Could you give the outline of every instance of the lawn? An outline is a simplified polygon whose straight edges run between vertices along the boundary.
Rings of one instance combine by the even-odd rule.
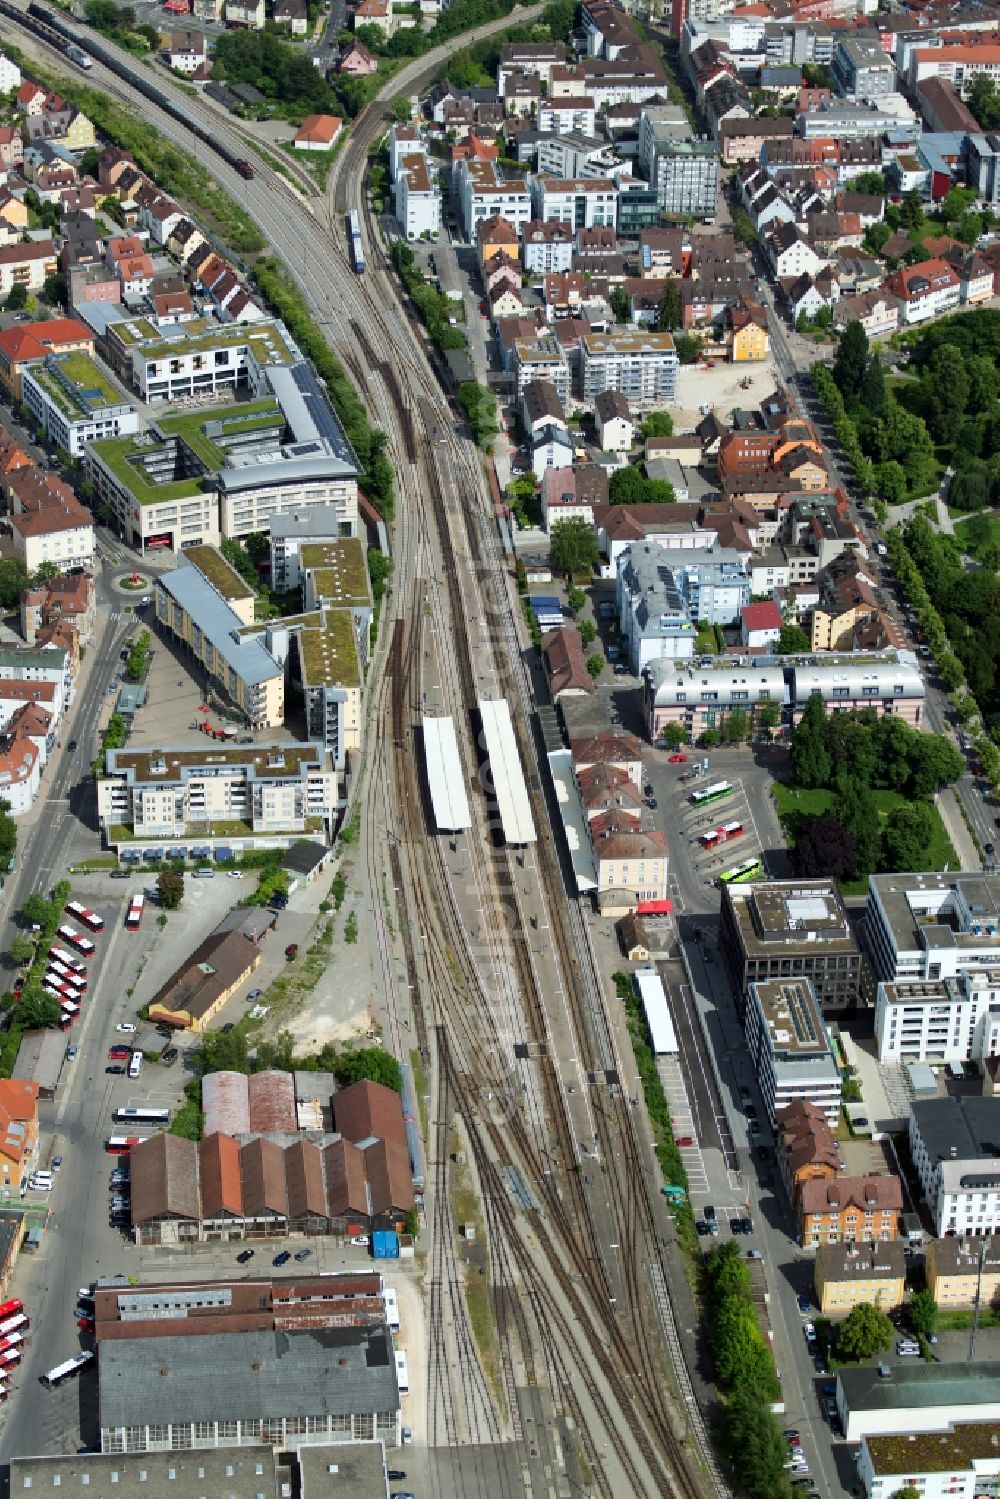
[[[831,812],[836,799],[836,792],[822,789],[796,790],[780,782],[774,782],[772,787],[774,802],[780,819],[793,842],[796,823],[802,816],[820,816]],[[929,802],[933,821],[933,833],[926,868],[928,870],[958,869],[959,861],[936,806]],[[886,790],[874,790],[872,794],[880,821],[896,808],[910,805],[910,799],[899,793]],[[842,893],[848,896],[867,894],[868,878],[860,881],[842,883]]]
[[[956,520],[954,529],[956,537],[962,549],[975,557],[980,545],[967,539],[967,532],[974,521],[977,528],[983,525],[983,519],[989,524],[990,532],[987,544],[1000,544],[1000,512],[984,511],[971,515],[964,515],[964,519]]]

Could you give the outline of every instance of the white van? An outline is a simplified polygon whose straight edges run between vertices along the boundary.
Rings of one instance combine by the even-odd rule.
[[[143,1065],[143,1054],[141,1050],[133,1050],[131,1054],[128,1069],[128,1077],[134,1079],[138,1078],[141,1074]]]
[[[960,1063],[952,1063],[948,1065],[948,1074],[954,1080],[964,1080],[965,1076],[965,1071],[964,1066]]]

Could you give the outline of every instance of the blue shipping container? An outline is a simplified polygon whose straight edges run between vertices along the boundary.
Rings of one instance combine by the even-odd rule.
[[[394,1231],[375,1231],[371,1237],[372,1255],[374,1259],[399,1258],[398,1234]]]

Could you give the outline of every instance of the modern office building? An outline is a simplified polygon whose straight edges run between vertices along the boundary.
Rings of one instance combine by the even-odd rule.
[[[796,1100],[805,1099],[823,1110],[832,1125],[839,1116],[842,1084],[840,1070],[834,1056],[812,982],[807,978],[752,982],[748,988],[744,1021],[748,1048],[772,1127],[780,1111]]]
[[[962,1096],[914,1100],[911,1106],[909,1125],[910,1151],[936,1235],[977,1236],[1000,1233],[1000,1166],[996,1143],[1000,1136],[1000,1097]]]
[[[545,222],[558,221],[571,225],[575,229],[602,227],[615,228],[617,223],[617,189],[614,181],[606,177],[561,178],[537,176],[533,179],[532,196],[535,217]]]
[[[639,132],[639,162],[647,182],[656,189],[659,207],[669,216],[688,216],[713,219],[716,213],[719,181],[719,157],[714,142],[690,139],[690,128],[679,105],[660,106],[650,105],[641,112]]]
[[[98,439],[127,436],[138,431],[138,409],[128,401],[85,352],[51,354],[39,363],[26,365],[21,372],[22,400],[52,443],[75,458],[81,458],[88,443]]]
[[[897,85],[897,73],[892,57],[887,54],[876,37],[844,36],[839,38],[834,46],[831,73],[840,91],[846,96],[864,100],[875,100],[895,92]]]
[[[875,1033],[879,1061],[953,1063],[971,1061],[981,1062],[1000,1053],[1000,955],[997,968],[965,970],[957,977],[931,981],[880,982],[876,990]]]
[[[581,377],[583,399],[592,402],[602,390],[613,389],[625,396],[631,407],[672,403],[676,396],[678,359],[673,340],[669,333],[616,331],[609,333],[584,335],[581,341]]]
[[[750,984],[773,980],[810,979],[825,1015],[855,1008],[861,987],[862,957],[835,880],[817,879],[813,880],[772,880],[763,885],[728,884],[722,887],[720,946],[737,986],[739,1009],[744,1012]]]
[[[925,711],[926,685],[913,652],[890,650],[879,652],[860,652],[841,655],[801,658],[794,662],[790,681],[792,718],[797,724],[814,693],[821,697],[827,713],[851,713],[872,707],[879,716],[892,716],[900,718],[914,727],[922,726]]]
[[[304,510],[277,515],[272,519],[269,536],[270,544],[270,573],[272,589],[281,593],[293,591],[300,586],[302,578],[299,560],[302,547],[312,544],[326,544],[357,535],[357,522],[346,518],[339,507],[311,506]]]
[[[186,321],[163,324],[151,318],[109,320],[99,333],[98,348],[116,374],[147,402],[172,402],[195,395],[206,396],[224,390],[255,389],[261,368],[271,365],[295,365],[303,356],[282,322],[271,319],[250,324],[222,323],[208,315]]]
[[[951,1424],[944,1430],[862,1437],[856,1470],[867,1499],[889,1499],[903,1488],[915,1488],[923,1499],[975,1499],[978,1495],[995,1493],[1000,1481],[1000,1420]]]
[[[876,978],[898,984],[914,982],[933,983],[975,970],[989,971],[1000,967],[1000,875],[959,871],[873,875],[870,881],[866,921],[867,938]]]

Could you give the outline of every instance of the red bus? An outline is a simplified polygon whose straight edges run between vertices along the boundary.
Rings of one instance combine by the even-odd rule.
[[[24,1343],[23,1333],[15,1332],[4,1338],[0,1339],[0,1352],[19,1347]]]
[[[127,1154],[133,1146],[142,1143],[143,1137],[134,1137],[110,1136],[105,1143],[105,1149],[107,1153],[115,1155]]]
[[[93,957],[97,951],[93,942],[70,925],[64,924],[58,928],[58,934],[63,940],[68,942],[86,957]]]
[[[14,1298],[0,1304],[0,1321],[16,1314],[24,1312],[24,1306],[22,1301],[16,1298]]]
[[[66,981],[58,978],[50,972],[45,973],[43,983],[45,988],[50,992],[54,992],[61,998],[78,1003],[82,996],[78,989]]]
[[[28,1317],[21,1312],[0,1322],[0,1337],[6,1336],[17,1331],[27,1332],[30,1325]]]
[[[91,931],[97,934],[102,933],[104,929],[104,923],[102,918],[94,912],[85,907],[77,901],[69,901],[64,909],[66,914],[79,921]]]
[[[82,977],[86,976],[87,966],[65,949],[54,945],[49,948],[48,956],[50,960],[60,963]]]
[[[69,968],[59,960],[50,960],[46,970],[46,977],[56,977],[82,993],[87,992],[87,980],[75,970]]]
[[[22,1349],[18,1347],[14,1347],[0,1351],[0,1366],[9,1367],[20,1363],[22,1358]]]
[[[125,925],[128,932],[136,932],[140,930],[145,900],[144,894],[140,892],[131,897]]]
[[[671,914],[674,908],[672,900],[664,898],[638,902],[636,909],[638,915],[660,915]]]
[[[742,835],[745,830],[741,822],[734,821],[715,828],[700,836],[699,840],[705,849],[710,849]]]

